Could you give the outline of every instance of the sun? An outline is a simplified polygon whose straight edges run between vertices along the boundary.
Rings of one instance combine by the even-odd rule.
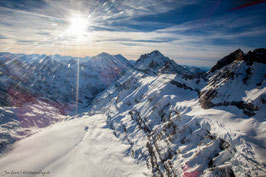
[[[89,25],[89,22],[87,18],[85,18],[80,15],[73,15],[69,20],[70,24],[69,28],[67,30],[67,34],[71,36],[79,37],[85,34]]]

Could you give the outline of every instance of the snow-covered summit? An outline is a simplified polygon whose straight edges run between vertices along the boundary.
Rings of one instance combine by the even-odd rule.
[[[116,65],[117,65],[122,68],[126,68],[127,66],[131,65],[126,58],[119,54],[117,55],[111,55],[107,53],[103,52],[98,55],[93,57],[86,63],[91,63],[91,65],[92,65],[104,68],[112,67],[116,67]]]
[[[166,57],[157,50],[156,50],[152,52],[147,54],[141,55],[139,59],[136,62],[136,68],[141,69],[139,70],[144,70],[150,68],[162,67],[162,66],[170,59]]]
[[[149,74],[168,73],[185,73],[185,72],[184,68],[180,65],[177,64],[172,60],[167,57],[166,57],[157,50],[147,54],[141,55],[139,59],[137,60],[135,64],[135,68],[139,70]]]

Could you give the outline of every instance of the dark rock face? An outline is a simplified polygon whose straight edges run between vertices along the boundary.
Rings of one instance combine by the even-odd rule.
[[[250,51],[246,54],[240,49],[239,49],[228,55],[223,58],[217,62],[217,64],[213,66],[210,70],[210,72],[213,72],[220,69],[225,66],[230,64],[235,61],[239,61],[244,60],[248,65],[252,65],[255,62],[266,64],[266,48],[259,48],[252,51]]]
[[[230,64],[236,60],[240,61],[244,59],[244,52],[240,49],[237,50],[230,54],[226,56],[217,62],[217,64],[213,66],[210,70],[210,72],[213,72],[220,69],[225,66]]]
[[[214,90],[212,89],[208,91],[203,93],[201,91],[200,95],[200,99],[199,100],[202,107],[202,108],[207,109],[208,109],[215,106],[211,101],[217,94],[218,93]]]
[[[169,82],[177,87],[189,90],[193,91],[195,90],[185,84],[177,82],[178,81],[173,80]]]
[[[245,55],[244,60],[248,63],[246,64],[251,65],[255,62],[266,64],[266,48],[261,48],[257,49],[253,50],[255,51],[250,51]]]
[[[225,88],[235,89],[239,89],[239,94],[245,92],[239,86],[243,87],[243,89],[248,88],[248,89],[262,87],[265,80],[266,74],[262,70],[256,71],[257,65],[254,65],[254,62],[261,63],[259,67],[266,67],[261,65],[262,64],[266,64],[266,49],[262,48],[261,48],[250,51],[246,54],[245,54],[239,49],[229,55],[218,61],[216,65],[211,69],[207,76],[209,79],[208,83],[206,87],[200,91],[199,98],[200,103],[203,109],[208,109],[217,106],[234,106],[242,110],[244,114],[250,116],[254,116],[259,109],[260,108],[259,104],[263,104],[264,100],[261,96],[261,103],[256,103],[248,101],[242,100],[242,98],[238,98],[228,99],[230,97],[230,93]],[[214,98],[217,98],[216,102],[213,101]],[[237,82],[241,79],[242,83]],[[223,87],[222,91],[218,90]],[[255,73],[256,77],[252,77]],[[233,84],[236,88],[232,88]],[[259,80],[255,78],[260,78]]]

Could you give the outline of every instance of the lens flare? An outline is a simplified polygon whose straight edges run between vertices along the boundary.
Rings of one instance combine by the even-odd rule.
[[[69,20],[70,24],[70,25],[67,31],[67,34],[72,36],[76,36],[79,37],[85,34],[87,30],[89,23],[88,19],[83,17],[80,15],[75,15]]]

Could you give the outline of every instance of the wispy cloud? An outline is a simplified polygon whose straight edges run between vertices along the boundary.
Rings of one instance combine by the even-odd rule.
[[[48,32],[45,32],[42,31],[35,33],[39,35],[47,36],[52,35]]]
[[[0,33],[0,39],[8,39],[8,37],[4,35],[1,35]]]
[[[31,40],[17,40],[16,43],[19,44],[24,44],[22,45],[29,44],[33,44],[37,41]]]

